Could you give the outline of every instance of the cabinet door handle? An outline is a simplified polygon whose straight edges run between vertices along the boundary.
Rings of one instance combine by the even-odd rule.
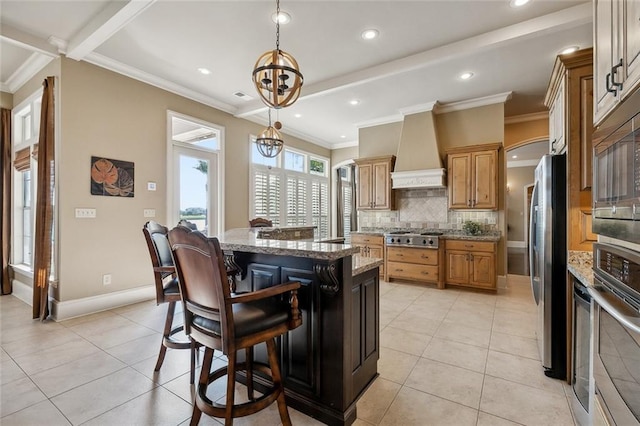
[[[606,88],[607,92],[612,93],[615,97],[617,93],[617,91],[616,89],[611,87],[611,73],[608,73],[606,76]]]
[[[469,199],[467,205],[467,206],[471,207],[471,199]]]
[[[430,273],[426,271],[422,271],[422,274],[425,275],[430,275]]]
[[[470,255],[470,261],[473,261],[474,259],[474,257],[471,253]]]
[[[464,247],[467,248],[472,248],[475,246],[472,244],[465,244]]]
[[[551,153],[554,154],[555,154],[556,151],[555,146],[555,145],[557,141],[555,138],[551,143]]]
[[[611,84],[619,88],[619,90],[622,90],[623,86],[622,82],[616,82],[615,79],[617,73],[617,69],[623,66],[623,61],[621,58],[618,63],[611,68]]]
[[[472,201],[472,206],[475,206],[476,205],[476,201],[474,198]]]
[[[395,271],[398,272],[403,272],[403,269],[400,268],[396,268]]]

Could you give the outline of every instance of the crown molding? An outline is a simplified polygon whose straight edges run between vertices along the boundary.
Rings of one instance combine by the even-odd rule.
[[[440,114],[469,109],[479,107],[502,103],[504,103],[512,97],[512,91],[492,95],[455,102],[444,104],[438,104],[434,110],[435,114]]]
[[[505,117],[504,124],[514,124],[524,122],[534,121],[544,119],[549,119],[549,112],[538,112],[536,113],[532,113],[519,115],[515,116]]]
[[[356,141],[351,141],[334,144],[331,147],[332,151],[334,149],[340,149],[354,147],[358,147],[359,145],[359,141],[355,140]]]
[[[361,122],[353,124],[359,129],[364,128],[370,127],[403,121],[404,117],[402,114],[396,114],[374,119]]]
[[[22,63],[18,69],[3,83],[2,90],[13,94],[55,58],[54,57],[37,52],[33,52],[26,61]]]
[[[399,109],[400,113],[404,116],[418,113],[435,111],[437,109],[442,105],[437,101],[430,102]]]

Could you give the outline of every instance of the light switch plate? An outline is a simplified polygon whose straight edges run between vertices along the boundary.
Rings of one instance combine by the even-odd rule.
[[[156,216],[156,212],[155,209],[144,209],[144,217],[151,218],[155,217]]]
[[[151,181],[147,183],[147,187],[148,191],[156,191],[156,182],[151,182]]]
[[[82,219],[91,218],[96,218],[96,209],[94,208],[76,208],[75,211],[75,217],[78,218],[84,218]]]

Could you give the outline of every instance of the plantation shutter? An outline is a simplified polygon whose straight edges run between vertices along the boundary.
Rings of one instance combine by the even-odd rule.
[[[318,236],[324,238],[328,238],[329,234],[329,217],[328,194],[328,185],[326,181],[324,182],[314,180],[312,183],[312,200],[311,204],[312,208],[312,224],[317,227],[316,230]]]
[[[341,186],[342,194],[342,198],[344,205],[343,209],[344,215],[344,222],[343,220],[344,227],[344,231],[343,235],[347,238],[350,234],[351,230],[351,219],[353,198],[352,190],[350,182],[345,182],[343,181]]]
[[[307,208],[307,180],[292,176],[287,176],[287,207],[286,226],[302,226],[306,224]]]
[[[280,176],[268,170],[256,170],[254,176],[254,184],[255,192],[254,205],[255,217],[259,217],[268,219],[272,221],[274,226],[280,225],[280,207],[281,193]]]

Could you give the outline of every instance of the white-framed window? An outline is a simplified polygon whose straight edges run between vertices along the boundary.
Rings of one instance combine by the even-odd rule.
[[[13,178],[12,199],[13,211],[11,263],[16,266],[21,266],[26,270],[32,270],[34,242],[33,237],[35,230],[35,205],[34,201],[37,193],[37,162],[33,155],[38,141],[40,117],[42,90],[38,90],[13,110],[12,119],[12,160]],[[55,265],[52,261],[52,274]]]
[[[218,235],[224,230],[224,205],[223,201],[224,175],[223,151],[224,147],[224,127],[171,111],[167,113],[168,136],[168,162],[167,166],[168,176],[167,195],[168,209],[167,226],[173,227],[181,220],[187,220],[195,224],[198,229],[212,236]]]
[[[316,226],[316,236],[320,238],[328,238],[330,230],[329,225],[329,196],[328,159],[302,151],[285,147],[277,157],[271,158],[266,158],[260,155],[255,144],[255,137],[251,137],[250,196],[250,218],[260,217],[271,220],[274,226]]]

